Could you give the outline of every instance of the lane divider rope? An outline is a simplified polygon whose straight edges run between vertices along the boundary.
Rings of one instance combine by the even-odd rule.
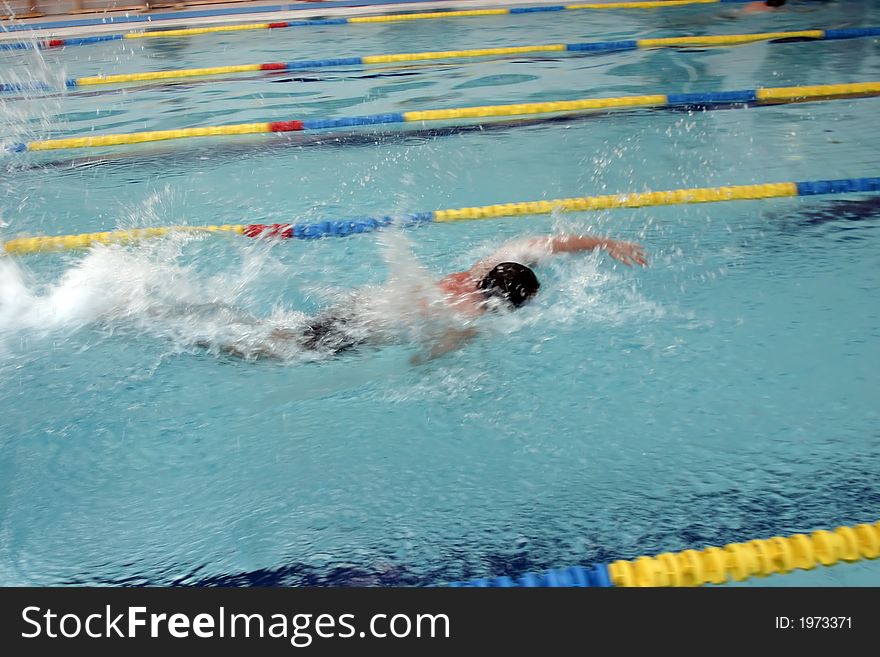
[[[0,245],[0,251],[10,254],[22,254],[86,248],[94,244],[126,243],[153,237],[162,237],[174,232],[203,233],[233,233],[253,238],[274,239],[314,239],[326,237],[340,237],[369,232],[397,223],[406,225],[541,215],[557,212],[576,212],[743,200],[757,200],[801,196],[876,192],[880,191],[880,176],[848,179],[755,184],[649,192],[642,192],[499,204],[422,212],[396,217],[368,217],[303,224],[247,224],[195,226],[178,226],[111,231],[60,236],[40,236],[11,239]]]
[[[783,43],[789,40],[811,42],[880,36],[880,27],[833,30],[812,30],[754,33],[711,36],[687,36],[650,39],[586,42],[566,44],[544,44],[443,51],[434,51],[363,56],[359,57],[342,56],[321,59],[262,63],[132,73],[86,76],[66,80],[65,86],[70,89],[87,86],[222,75],[246,72],[285,71],[330,67],[402,63],[447,59],[460,59],[501,56],[545,52],[608,52],[690,46],[733,46],[765,41]],[[51,89],[51,85],[39,80],[20,83],[0,83],[0,92],[14,92]]]
[[[9,146],[9,150],[16,152],[70,149],[134,144],[186,138],[298,131],[426,121],[503,117],[596,110],[644,107],[683,107],[704,108],[718,105],[748,107],[758,104],[776,104],[880,95],[880,81],[857,83],[770,88],[730,91],[660,94],[488,106],[401,112],[338,118],[294,120],[213,126],[38,140]]]
[[[506,8],[425,12],[303,20],[281,21],[149,31],[136,31],[123,34],[103,35],[92,37],[52,39],[32,42],[14,42],[0,43],[0,49],[14,50],[35,48],[40,49],[91,44],[122,39],[163,38],[191,36],[215,33],[300,27],[318,27],[349,24],[367,24],[421,20],[513,15],[582,10],[647,9],[662,9],[693,5],[740,4],[751,0],[655,0],[643,2],[617,2]]]
[[[830,566],[839,562],[855,562],[865,559],[872,560],[880,556],[880,523],[838,527],[832,531],[818,530],[811,533],[752,540],[723,546],[640,557],[629,561],[621,560],[589,567],[578,566],[549,570],[542,574],[529,573],[515,579],[509,576],[476,579],[471,581],[447,584],[456,587],[586,587],[590,586],[641,587],[685,587],[741,581],[751,577],[765,577],[772,574],[786,574],[796,570],[811,570],[818,565]]]

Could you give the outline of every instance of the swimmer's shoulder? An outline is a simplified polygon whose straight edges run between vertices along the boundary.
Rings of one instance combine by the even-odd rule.
[[[451,273],[443,278],[438,282],[438,286],[444,291],[448,293],[458,293],[471,292],[475,289],[479,278],[476,277],[473,268],[469,270]]]

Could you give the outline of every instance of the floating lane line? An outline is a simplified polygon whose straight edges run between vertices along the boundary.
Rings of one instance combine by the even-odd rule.
[[[693,549],[656,555],[585,566],[552,569],[542,573],[527,573],[517,577],[506,576],[451,583],[447,586],[488,588],[503,587],[688,587],[709,584],[722,584],[775,574],[787,574],[797,570],[811,570],[818,566],[830,566],[840,562],[853,562],[876,559],[880,554],[880,523],[836,527],[833,531],[817,530],[810,533],[751,540],[698,550]]]
[[[810,30],[779,32],[768,32],[713,36],[687,36],[650,39],[526,45],[491,48],[372,55],[360,57],[339,56],[320,59],[223,66],[89,76],[67,79],[66,88],[193,77],[202,77],[247,72],[284,71],[343,66],[364,66],[382,64],[416,62],[446,59],[465,59],[547,52],[609,52],[689,46],[734,46],[766,41],[784,42],[788,40],[812,42],[873,36],[880,36],[880,28],[856,28],[848,30],[838,30],[829,38],[827,30]],[[0,91],[18,91],[51,87],[47,83],[33,81],[23,85],[0,84]]]
[[[857,83],[770,88],[730,91],[659,94],[530,103],[401,112],[349,117],[294,120],[200,127],[39,140],[13,145],[8,149],[15,152],[70,149],[133,144],[198,137],[243,135],[248,134],[283,132],[428,121],[504,117],[580,111],[646,107],[690,107],[735,106],[748,107],[758,104],[775,104],[812,101],[825,101],[858,96],[872,96],[880,94],[880,81]]]
[[[423,212],[395,217],[364,217],[304,224],[248,224],[162,227],[56,236],[38,236],[11,239],[0,245],[0,252],[19,255],[41,252],[87,248],[95,244],[127,243],[149,238],[166,236],[174,232],[197,233],[233,233],[253,238],[278,239],[316,239],[326,237],[340,237],[369,232],[397,223],[407,225],[543,215],[555,212],[578,212],[745,200],[760,200],[801,196],[880,192],[880,177],[755,184],[578,197],[564,199],[508,203]]]
[[[591,10],[664,9],[693,5],[742,4],[750,0],[656,0],[644,2],[616,2],[485,9],[425,12],[318,19],[266,22],[147,31],[79,38],[55,39],[33,42],[14,42],[0,43],[0,49],[15,49],[48,48],[85,45],[121,39],[163,38],[182,37],[227,32],[305,27],[320,27],[333,25],[386,23],[391,22],[408,22],[420,20],[462,18],[529,14],[568,11]]]

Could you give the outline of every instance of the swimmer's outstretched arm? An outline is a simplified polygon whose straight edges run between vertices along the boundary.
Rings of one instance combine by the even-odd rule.
[[[635,264],[647,266],[647,258],[644,248],[640,245],[600,236],[584,235],[561,235],[522,239],[508,242],[487,258],[475,264],[470,271],[475,278],[479,278],[500,262],[513,261],[529,265],[533,265],[554,254],[590,251],[601,249],[617,260],[628,266]]]
[[[598,248],[607,252],[610,256],[628,266],[635,264],[647,266],[647,258],[644,248],[638,244],[602,237],[583,235],[572,235],[568,236],[548,237],[548,246],[551,253],[590,251]]]

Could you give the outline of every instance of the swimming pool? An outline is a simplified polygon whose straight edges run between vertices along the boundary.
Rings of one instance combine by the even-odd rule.
[[[877,519],[878,435],[878,203],[875,195],[748,201],[439,224],[332,240],[271,243],[218,236],[179,236],[132,245],[0,260],[0,581],[4,584],[427,584],[624,558]],[[72,152],[4,154],[0,176],[2,239],[160,225],[306,221],[619,192],[877,175],[878,99],[863,99],[705,112],[641,110],[465,131],[375,127],[311,135],[257,135]],[[619,95],[852,82],[880,79],[877,41],[861,40],[578,55],[534,55],[467,61],[246,75],[0,101],[3,144],[60,136]],[[0,53],[2,82],[253,62],[556,42],[880,25],[880,11],[869,2],[849,2],[733,21],[728,7],[616,13],[579,13],[348,26],[102,44],[60,51]],[[464,349],[419,367],[408,362],[418,348],[408,341],[334,358],[244,362],[215,352],[244,328],[206,303],[282,323],[338,302],[361,286],[403,313],[405,286],[376,292],[389,277],[411,282],[465,268],[507,239],[565,230],[598,232],[643,243],[652,258],[648,270],[632,271],[600,256],[561,258],[538,269],[544,287],[536,301],[514,315],[479,320],[482,336]],[[877,583],[875,563],[789,576],[814,583]]]

